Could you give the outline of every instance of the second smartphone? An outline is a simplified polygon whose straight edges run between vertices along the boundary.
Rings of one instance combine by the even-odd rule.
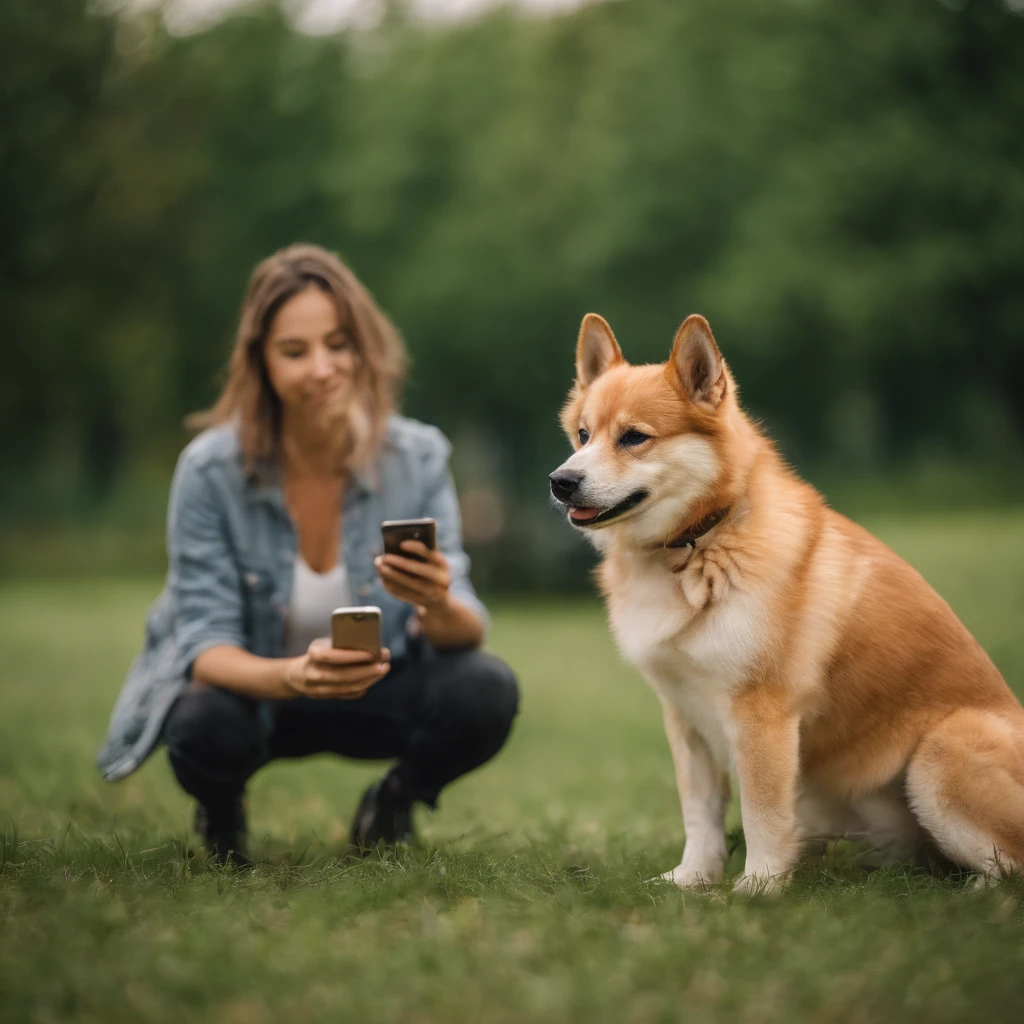
[[[381,609],[375,606],[340,607],[333,611],[331,618],[332,647],[364,651],[370,655],[374,661],[379,661],[381,656]]]
[[[410,540],[420,541],[429,549],[433,550],[436,546],[436,521],[432,518],[421,518],[417,519],[394,520],[381,522],[381,529],[385,553],[420,561],[426,561],[422,557],[402,550],[400,546],[403,541]]]

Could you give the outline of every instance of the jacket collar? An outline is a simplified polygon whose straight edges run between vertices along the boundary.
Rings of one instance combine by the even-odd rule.
[[[262,459],[257,465],[245,478],[247,496],[250,501],[267,503],[284,508],[283,475],[280,463],[273,459]],[[379,474],[373,466],[351,472],[345,488],[346,496],[351,492],[358,495],[373,495],[379,492]]]

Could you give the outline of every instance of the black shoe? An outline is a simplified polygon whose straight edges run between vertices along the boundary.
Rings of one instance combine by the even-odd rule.
[[[242,797],[240,796],[225,808],[219,807],[215,809],[203,804],[197,806],[195,821],[195,829],[204,840],[208,848],[219,864],[224,865],[230,864],[239,867],[248,867],[253,865],[253,861],[246,855],[247,835],[247,827],[246,816]]]
[[[415,839],[412,815],[412,801],[402,796],[397,790],[398,779],[391,772],[369,786],[362,797],[353,820],[350,835],[350,843],[363,850],[371,850],[382,842],[388,846],[394,846],[400,843],[411,844]]]

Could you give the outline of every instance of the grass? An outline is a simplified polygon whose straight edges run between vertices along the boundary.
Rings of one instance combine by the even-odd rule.
[[[254,873],[222,872],[189,852],[189,809],[160,752],[127,782],[102,784],[91,762],[120,680],[141,636],[141,614],[158,583],[97,581],[93,583],[5,583],[0,597],[0,1019],[16,1021],[201,1021],[255,1024],[273,1020],[468,1021],[746,1021],[1019,1020],[1024,999],[1024,884],[1014,882],[976,892],[966,877],[939,881],[903,865],[872,872],[842,843],[801,871],[779,900],[734,898],[727,888],[689,895],[647,879],[677,863],[683,837],[670,762],[655,698],[615,654],[596,600],[497,606],[491,644],[520,674],[525,703],[513,737],[499,761],[450,788],[438,813],[421,819],[422,849],[352,864],[339,857],[353,800],[377,768],[324,758],[271,766],[255,778],[249,798],[254,844],[265,860]],[[925,573],[984,644],[1013,686],[1024,685],[1024,514],[876,523],[875,530]],[[742,839],[734,807],[731,875],[742,868]]]

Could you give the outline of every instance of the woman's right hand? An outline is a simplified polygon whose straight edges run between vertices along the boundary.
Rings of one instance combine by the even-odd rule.
[[[390,652],[385,648],[381,648],[381,658],[376,663],[366,651],[334,648],[327,639],[316,639],[310,645],[306,654],[289,660],[284,673],[285,698],[306,697],[317,699],[357,699],[390,671]]]

